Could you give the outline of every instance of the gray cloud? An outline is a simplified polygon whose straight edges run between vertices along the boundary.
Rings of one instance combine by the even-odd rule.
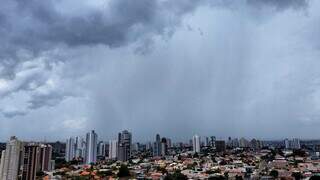
[[[299,40],[304,38],[296,24],[310,25],[305,21],[310,17],[300,16],[295,10],[307,9],[310,5],[308,0],[242,0],[238,1],[228,0],[205,1],[179,0],[170,1],[164,0],[155,1],[145,0],[110,0],[98,5],[90,5],[80,1],[5,0],[0,9],[0,96],[3,100],[0,104],[0,111],[6,121],[0,121],[7,130],[19,125],[20,119],[37,124],[38,129],[50,128],[45,133],[57,134],[57,129],[62,130],[61,137],[75,130],[84,131],[93,128],[107,138],[121,129],[128,128],[136,132],[136,136],[142,139],[146,136],[156,132],[181,138],[192,133],[231,135],[255,136],[265,137],[270,135],[270,130],[274,129],[273,137],[294,135],[290,131],[298,130],[299,125],[304,126],[297,135],[302,135],[310,129],[309,124],[317,124],[319,115],[317,111],[317,84],[313,82],[319,80],[319,75],[314,67],[318,67],[317,53],[309,49],[309,42]],[[300,60],[305,58],[313,66],[304,65]],[[81,119],[81,125],[72,130],[73,124]],[[256,15],[269,17],[267,21],[263,19],[255,19]],[[65,124],[69,129],[58,129],[59,124]],[[316,17],[316,12],[312,10],[310,18]],[[33,129],[29,128],[26,133],[33,134]],[[188,27],[188,32],[184,31],[182,27]],[[290,128],[283,129],[288,123]],[[45,123],[38,119],[46,119]]]
[[[52,53],[48,55],[47,53],[54,49],[60,50],[66,46],[69,48],[81,46],[90,46],[102,44],[113,48],[127,45],[138,40],[143,39],[135,51],[139,53],[147,53],[152,45],[153,35],[169,36],[180,23],[180,17],[196,8],[202,1],[195,3],[191,1],[154,1],[142,0],[135,2],[124,0],[111,1],[107,2],[103,8],[89,8],[82,12],[76,12],[70,13],[61,11],[65,6],[50,0],[46,2],[38,0],[26,1],[20,0],[3,2],[6,5],[1,8],[0,21],[1,25],[2,43],[0,47],[1,56],[0,65],[2,69],[0,73],[5,78],[9,85],[0,92],[2,96],[21,91],[31,91],[31,95],[28,104],[28,109],[36,109],[46,105],[53,106],[61,101],[71,95],[56,89],[38,93],[36,88],[30,89],[30,85],[37,85],[41,89],[45,86],[50,77],[43,77],[44,71],[52,71],[49,65],[57,60]],[[45,62],[47,66],[36,72],[31,72],[26,75],[19,71],[19,66],[25,62],[32,62],[32,59],[40,58],[44,56],[47,58]],[[64,61],[69,58],[65,56],[59,60]]]
[[[259,8],[264,8],[262,7],[268,6],[274,8],[278,10],[283,10],[288,8],[299,9],[303,9],[307,7],[308,7],[308,0],[247,0],[247,2],[250,6],[251,5],[255,6]]]
[[[21,48],[28,49],[34,52],[56,46],[61,43],[70,46],[90,45],[103,44],[112,47],[118,47],[129,43],[135,41],[143,36],[158,34],[164,35],[173,28],[179,24],[180,17],[196,8],[200,1],[196,3],[189,1],[171,1],[169,2],[141,0],[134,2],[126,0],[109,1],[105,7],[101,9],[89,9],[85,12],[70,13],[68,14],[57,11],[63,5],[57,5],[52,1],[48,1],[44,2],[39,0],[23,1],[8,1],[8,8],[4,8],[6,12],[7,16],[0,16],[9,23],[5,29],[10,35],[9,31],[13,31],[12,36],[8,38],[6,43],[14,49]],[[8,15],[12,15],[14,19]]]
[[[3,115],[4,117],[8,118],[12,118],[18,116],[22,116],[27,114],[27,112],[22,110],[14,109],[6,109],[4,110],[0,110],[0,111]]]
[[[57,3],[51,0],[47,1],[35,0],[29,1],[19,0],[3,2],[4,6],[1,8],[0,21],[3,25],[1,29],[3,42],[0,51],[3,56],[7,54],[13,57],[20,48],[30,50],[33,54],[42,50],[47,50],[60,44],[64,44],[71,46],[91,45],[104,44],[111,47],[117,47],[129,44],[142,38],[147,39],[157,34],[164,35],[169,35],[179,23],[182,16],[192,11],[201,4],[205,4],[208,2],[203,0],[199,1],[184,0],[172,1],[155,1],[141,0],[134,2],[126,0],[118,0],[106,1],[105,8],[94,8],[88,9],[84,12],[67,13],[59,9],[65,8],[62,3]],[[279,9],[307,7],[307,0],[247,0],[248,4],[261,8],[265,6],[270,6]],[[212,5],[229,4],[239,4],[232,1],[212,1]]]

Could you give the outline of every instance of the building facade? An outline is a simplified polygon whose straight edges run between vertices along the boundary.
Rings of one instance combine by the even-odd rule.
[[[118,134],[118,160],[123,161],[128,161],[131,156],[131,150],[132,138],[132,134],[126,130],[125,130]]]
[[[23,150],[23,146],[22,142],[18,140],[15,136],[14,136],[10,138],[6,145],[6,150],[1,154],[3,155],[1,161],[2,165],[1,163],[0,167],[2,167],[0,180],[14,180],[18,179],[18,176],[20,164],[20,160],[21,154]]]
[[[109,143],[109,159],[117,159],[118,144],[118,141],[116,140],[111,140]]]
[[[86,164],[96,163],[97,161],[97,144],[98,136],[93,129],[92,131],[87,133],[86,138],[86,153],[85,160]]]
[[[25,147],[24,145],[23,160],[23,165],[22,176],[22,180],[35,180],[36,176],[37,169],[38,163],[38,157],[39,146],[37,145],[26,145]]]
[[[196,135],[194,135],[192,140],[193,146],[193,152],[196,153],[200,153],[200,136]]]
[[[73,160],[74,158],[75,160],[76,154],[76,148],[75,139],[73,137],[69,137],[71,138],[67,139],[66,144],[65,159],[68,162]]]

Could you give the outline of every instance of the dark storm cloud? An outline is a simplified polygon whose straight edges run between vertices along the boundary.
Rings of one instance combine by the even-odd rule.
[[[16,109],[12,110],[1,110],[0,108],[0,112],[4,115],[3,116],[7,118],[12,118],[16,116],[22,116],[27,114],[27,112],[24,112],[26,111]]]
[[[138,39],[142,36],[148,36],[148,33],[155,34],[160,34],[164,35],[168,30],[175,27],[179,22],[182,15],[193,10],[201,1],[195,3],[191,1],[173,1],[167,2],[143,0],[136,1],[124,0],[113,0],[108,3],[107,7],[100,9],[90,9],[84,13],[65,14],[58,11],[59,7],[52,1],[43,1],[39,0],[25,1],[15,0],[17,1],[8,1],[8,8],[3,8],[6,14],[15,16],[12,18],[7,17],[10,24],[8,24],[9,28],[4,28],[8,31],[2,35],[11,34],[6,43],[15,47],[10,48],[17,48],[21,47],[35,51],[41,50],[55,46],[61,43],[70,46],[93,45],[100,44],[104,44],[111,47],[118,47],[129,43]],[[1,19],[6,20],[3,16]]]
[[[204,1],[199,1],[195,2],[191,1],[157,1],[141,0],[137,1],[123,0],[116,0],[106,1],[106,6],[102,8],[89,8],[81,12],[65,13],[61,9],[66,8],[57,1],[47,0],[49,1],[34,0],[30,1],[18,0],[9,1],[5,0],[4,5],[0,9],[0,22],[1,26],[0,31],[1,42],[0,47],[0,64],[6,68],[0,73],[4,76],[14,76],[13,72],[17,65],[26,60],[18,55],[18,50],[26,50],[32,56],[41,56],[42,51],[49,51],[54,48],[58,48],[62,45],[66,45],[70,47],[81,46],[91,46],[101,44],[111,47],[120,47],[142,39],[146,43],[141,43],[141,47],[137,47],[137,52],[143,52],[150,48],[145,46],[152,46],[152,37],[155,35],[170,36],[174,29],[180,22],[181,16],[193,10]]]
[[[286,50],[307,49],[308,45],[298,48],[288,39],[278,42],[271,42],[285,35],[268,26],[273,17],[278,18],[287,15],[290,19],[278,19],[273,27],[281,27],[287,32],[291,21],[295,21],[295,9],[306,9],[309,5],[308,0],[198,0],[109,0],[100,6],[87,6],[84,1],[70,0],[3,0],[0,9],[0,98],[0,113],[14,122],[18,122],[15,116],[34,124],[38,127],[58,127],[58,132],[70,131],[79,120],[85,125],[79,129],[94,128],[105,134],[115,133],[122,128],[134,129],[140,138],[158,131],[169,135],[182,137],[189,133],[198,131],[210,134],[247,133],[268,135],[270,129],[275,128],[280,132],[290,122],[293,129],[300,122],[297,116],[302,116],[308,120],[306,114],[310,113],[313,119],[317,119],[318,114],[305,109],[313,109],[312,102],[309,98],[312,94],[307,90],[315,85],[298,77],[307,77],[316,70],[300,66],[298,62],[304,55],[291,57]],[[268,17],[267,27],[261,22],[255,24],[250,21],[261,21],[255,13]],[[287,66],[300,67],[301,71],[293,70],[281,77]],[[74,91],[81,91],[82,98],[67,99],[76,96]],[[6,107],[7,101],[24,108]],[[189,29],[188,33],[181,30],[180,25],[185,25]],[[261,133],[255,127],[259,126],[268,127]],[[311,58],[312,66],[317,67],[318,63]],[[65,2],[72,2],[72,7],[68,6]],[[274,46],[282,52],[274,52]],[[197,17],[190,17],[193,13],[197,13]],[[252,44],[252,37],[258,38]],[[35,133],[32,126],[30,134]],[[297,33],[289,31],[295,37]],[[272,124],[282,125],[277,128]]]
[[[3,41],[0,49],[1,55],[9,54],[13,56],[18,48],[28,49],[34,53],[42,50],[49,49],[60,44],[65,44],[69,46],[74,46],[104,44],[111,47],[117,47],[122,46],[146,36],[151,36],[157,34],[166,35],[173,30],[179,23],[181,16],[194,10],[200,4],[205,4],[209,1],[196,1],[186,0],[170,1],[140,0],[136,1],[124,0],[110,0],[104,9],[89,9],[84,13],[71,13],[67,14],[58,10],[64,7],[58,6],[55,1],[50,0],[46,1],[36,0],[28,1],[22,0],[6,1],[1,4],[5,4],[0,10],[0,21]],[[247,0],[248,4],[258,7],[271,6],[279,9],[305,7],[307,6],[307,0]],[[223,3],[227,4],[233,3],[229,1],[213,1],[209,3],[216,4]]]
[[[292,8],[296,9],[305,8],[308,6],[308,1],[310,0],[247,0],[247,3],[250,5],[255,6],[259,8],[268,7],[276,8],[278,10],[283,10],[288,8]]]
[[[34,0],[30,1],[18,0],[2,2],[6,5],[0,7],[1,40],[0,49],[0,64],[3,68],[0,72],[1,76],[12,82],[2,96],[20,91],[27,90],[30,85],[35,83],[39,86],[45,86],[46,79],[39,75],[30,74],[29,76],[18,79],[19,67],[24,62],[37,58],[41,58],[46,52],[56,48],[61,48],[64,44],[69,48],[81,46],[90,46],[102,44],[113,48],[127,45],[143,38],[143,43],[137,48],[136,52],[145,53],[149,50],[152,45],[152,38],[154,35],[169,36],[173,32],[175,27],[179,25],[180,17],[196,8],[201,1],[195,3],[191,1],[179,1],[169,2],[142,0],[137,1],[123,0],[112,0],[102,9],[89,9],[84,12],[64,13],[58,10],[65,7],[60,6],[54,1],[48,1]],[[28,108],[33,109],[48,105],[52,106],[64,99],[67,95],[51,92],[53,94],[40,94],[32,95]],[[53,57],[47,57],[46,64],[58,60]],[[51,71],[49,68],[45,67],[44,71]],[[64,57],[63,62],[69,57]],[[38,83],[40,77],[42,81]]]

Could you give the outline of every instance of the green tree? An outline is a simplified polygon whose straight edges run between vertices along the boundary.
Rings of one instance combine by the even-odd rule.
[[[303,178],[302,174],[300,173],[302,172],[293,172],[292,175],[293,178],[294,176],[295,180],[299,180]]]
[[[167,172],[167,170],[163,167],[158,166],[157,169],[157,171],[161,172],[162,174],[166,174]]]
[[[320,175],[314,175],[311,177],[310,178],[309,180],[320,180]]]
[[[97,174],[98,176],[103,177],[112,176],[113,175],[112,171],[98,171]]]
[[[228,179],[221,175],[219,176],[212,176],[207,179],[209,180],[224,180]]]
[[[277,177],[278,179],[279,173],[277,170],[270,170],[272,171],[268,174],[271,176],[276,179]]]
[[[119,171],[117,175],[119,177],[126,177],[130,176],[130,172],[127,166],[123,164],[122,164],[119,169]]]
[[[165,180],[188,180],[188,177],[185,175],[180,172],[182,171],[177,170],[176,172],[172,174],[168,174],[164,179]]]

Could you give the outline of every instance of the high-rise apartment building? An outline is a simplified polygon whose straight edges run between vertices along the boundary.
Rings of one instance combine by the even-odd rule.
[[[246,139],[242,137],[243,138],[240,138],[239,142],[239,146],[242,148],[248,148],[250,144],[250,142]]]
[[[71,137],[68,140],[67,138],[66,144],[65,159],[68,162],[73,160],[74,158],[75,160],[76,154],[76,148],[75,139]]]
[[[112,159],[117,159],[118,144],[118,141],[116,140],[111,140],[109,143],[109,158]]]
[[[172,142],[170,138],[166,138],[167,142],[167,146],[168,148],[172,148]]]
[[[97,145],[98,151],[97,149],[98,153],[97,155],[102,157],[106,156],[106,143],[105,143],[102,141],[101,140],[98,144],[98,147]]]
[[[4,168],[4,163],[5,155],[5,151],[4,149],[1,153],[3,154],[1,154],[0,167],[0,179],[2,177],[2,173]]]
[[[226,144],[224,140],[216,140],[215,143],[215,147],[217,152],[224,152],[226,149]]]
[[[77,135],[75,142],[75,156],[77,159],[82,158],[86,157],[85,156],[85,153],[86,143],[84,139],[82,137],[78,136]]]
[[[211,136],[210,139],[210,143],[211,147],[215,147],[216,136],[215,138],[215,136]]]
[[[97,144],[98,136],[93,129],[92,131],[87,133],[86,138],[86,153],[85,160],[86,164],[96,163],[97,157]]]
[[[284,141],[285,147],[285,149],[289,149],[290,147],[290,143],[289,139],[286,138]]]
[[[14,136],[10,138],[6,145],[6,149],[3,153],[2,151],[1,163],[0,167],[2,167],[0,175],[1,175],[0,178],[2,180],[14,180],[18,179],[18,176],[20,164],[20,159],[23,148],[22,142],[18,140],[15,136]]]
[[[128,161],[131,156],[131,150],[132,138],[132,134],[126,130],[125,130],[118,134],[118,160],[123,161]]]
[[[47,144],[41,144],[39,147],[39,153],[38,162],[38,166],[37,170],[40,171],[51,171],[52,169],[51,165],[50,165],[52,158],[52,146]]]
[[[300,141],[299,139],[295,138],[291,140],[290,140],[286,138],[284,141],[285,147],[287,149],[299,149],[301,148]]]
[[[167,143],[167,139],[163,137],[161,140],[161,156],[163,156],[167,155],[167,150],[168,152],[167,148],[168,150]]]
[[[203,144],[205,147],[209,146],[209,137],[204,137],[204,141]]]
[[[38,155],[39,147],[38,145],[34,145],[30,144],[32,145],[26,145],[24,146],[23,157],[23,165],[22,176],[22,180],[35,180],[36,176],[37,169],[38,163]]]
[[[196,153],[200,153],[200,136],[196,135],[194,135],[192,140],[193,146],[193,152]]]
[[[156,137],[156,141],[154,142],[153,151],[153,156],[161,156],[161,139],[159,134],[157,134]]]
[[[301,148],[300,141],[299,139],[295,138],[292,140],[292,149],[300,149]]]

